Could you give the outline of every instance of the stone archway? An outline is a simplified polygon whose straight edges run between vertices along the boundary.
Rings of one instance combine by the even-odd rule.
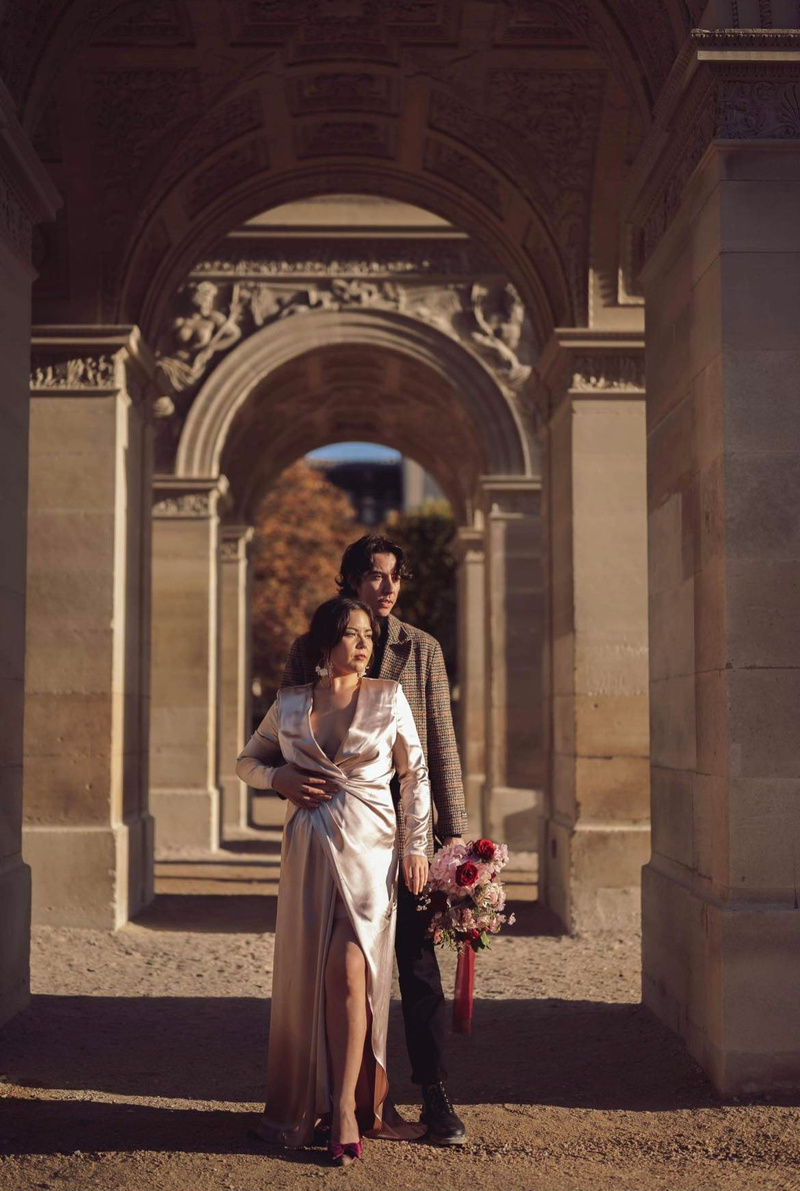
[[[459,708],[469,811],[474,830],[495,830],[519,849],[535,849],[542,769],[539,682],[543,614],[520,607],[516,591],[541,592],[539,488],[535,446],[526,431],[515,395],[474,351],[420,319],[383,309],[322,309],[276,321],[235,346],[200,389],[188,413],[175,454],[174,475],[157,475],[154,532],[154,629],[152,754],[152,801],[161,852],[217,843],[219,816],[213,756],[200,748],[218,723],[216,653],[208,647],[225,593],[215,555],[220,534],[241,544],[225,548],[230,562],[243,560],[243,531],[261,494],[292,459],[325,442],[353,435],[399,448],[429,468],[451,500],[459,525],[459,613],[464,695]],[[195,702],[196,734],[184,735],[181,788],[171,788],[163,778],[175,771],[171,732],[175,708]],[[206,663],[190,673],[169,650],[176,610],[190,600],[198,639],[190,642],[185,624],[177,646]],[[189,593],[185,580],[177,592],[169,569],[175,556],[183,559],[196,581]],[[525,725],[507,714],[525,687],[529,692]],[[229,589],[234,600],[241,600],[246,567]],[[204,715],[195,698],[198,689],[211,691]],[[182,668],[187,680],[183,699],[175,685]],[[185,779],[193,764],[198,774],[192,791]],[[220,518],[221,502],[228,507],[229,532]],[[247,678],[242,673],[229,689],[241,689]],[[508,554],[509,535],[515,536],[515,549]]]

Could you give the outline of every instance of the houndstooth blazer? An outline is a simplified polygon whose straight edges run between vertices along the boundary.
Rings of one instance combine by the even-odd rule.
[[[441,647],[432,636],[389,615],[386,645],[378,678],[400,681],[412,712],[428,766],[436,821],[436,832],[440,839],[461,835],[465,829],[467,817],[464,799],[461,769],[451,714],[449,683]],[[316,677],[307,633],[293,641],[282,677],[281,687],[298,685],[314,681]],[[429,859],[433,854],[433,826],[429,833]],[[403,849],[402,826],[398,817],[400,855]]]

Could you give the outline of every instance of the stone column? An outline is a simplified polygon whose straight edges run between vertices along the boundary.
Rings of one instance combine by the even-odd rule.
[[[148,811],[149,497],[152,471],[149,381],[155,364],[135,328],[38,327],[34,331],[31,412],[25,746],[25,852],[33,872],[33,920],[51,924],[113,929],[125,922],[152,898],[152,821]]]
[[[800,34],[695,33],[687,57],[686,77],[663,109],[640,170],[634,219],[643,230],[647,323],[653,852],[643,876],[643,994],[646,1005],[682,1036],[723,1094],[797,1093],[800,1085],[800,919],[797,906],[800,863],[800,456],[800,120]],[[671,155],[662,155],[667,128]]]
[[[541,673],[543,628],[543,602],[541,552],[540,481],[533,477],[498,476],[482,478],[485,523],[486,713],[486,779],[483,804],[483,827],[494,837],[506,842],[513,852],[534,852],[538,845],[538,812],[543,778]]]
[[[468,832],[472,837],[483,836],[483,795],[486,782],[486,696],[485,681],[486,659],[485,573],[484,532],[480,528],[460,527],[457,532],[453,547],[457,560],[457,591],[459,698],[457,713],[457,725],[468,820]]]
[[[565,329],[555,332],[538,365],[534,395],[540,422],[545,483],[546,556],[549,577],[547,662],[545,676],[548,717],[548,784],[540,856],[540,894],[570,931],[624,927],[638,921],[640,910],[640,873],[649,849],[649,801],[647,643],[646,453],[642,334]]]
[[[30,293],[35,274],[31,261],[32,224],[54,217],[60,199],[14,116],[13,102],[0,82],[0,506],[0,646],[0,832],[0,1025],[27,1004],[29,993],[30,870],[21,857],[23,769],[24,663],[26,576],[26,523],[28,478],[29,385],[31,306]]]
[[[190,479],[159,475],[154,480],[153,530],[153,589],[151,767],[151,807],[156,823],[156,852],[160,856],[184,852],[216,850],[220,839],[220,793],[218,773],[219,639],[219,506],[228,485],[224,477]]]
[[[250,570],[249,547],[254,531],[252,526],[223,525],[221,531],[220,555],[221,559],[220,592],[220,649],[219,768],[222,797],[222,829],[247,827],[249,819],[249,803],[248,788],[235,774],[236,758],[250,735],[252,714],[250,603]]]

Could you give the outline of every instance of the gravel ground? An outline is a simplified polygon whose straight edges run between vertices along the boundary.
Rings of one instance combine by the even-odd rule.
[[[33,937],[33,1006],[0,1032],[0,1188],[21,1191],[44,1188],[115,1191],[296,1189],[334,1186],[387,1191],[554,1191],[740,1189],[800,1189],[800,1108],[790,1103],[721,1103],[678,1042],[639,1006],[639,939],[610,934],[572,940],[552,934],[536,905],[520,905],[518,926],[478,960],[474,1033],[452,1039],[450,1087],[470,1132],[467,1146],[446,1152],[420,1143],[366,1142],[364,1163],[331,1171],[321,1150],[283,1152],[247,1141],[246,1129],[260,1109],[268,1020],[274,899],[262,897],[161,896],[145,917],[112,935],[96,931],[38,928]],[[408,1080],[398,1001],[393,1002],[389,1068],[396,1102],[409,1118],[415,1113],[415,1092]],[[452,988],[454,959],[443,957],[445,987]]]

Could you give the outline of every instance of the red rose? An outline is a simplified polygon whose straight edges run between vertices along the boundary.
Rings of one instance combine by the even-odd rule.
[[[457,868],[455,875],[456,884],[462,887],[470,887],[474,885],[478,879],[479,875],[479,870],[476,864],[470,861],[466,861]]]
[[[494,859],[495,855],[495,845],[490,839],[484,838],[477,841],[474,845],[473,850],[480,860],[484,862],[488,862]]]

